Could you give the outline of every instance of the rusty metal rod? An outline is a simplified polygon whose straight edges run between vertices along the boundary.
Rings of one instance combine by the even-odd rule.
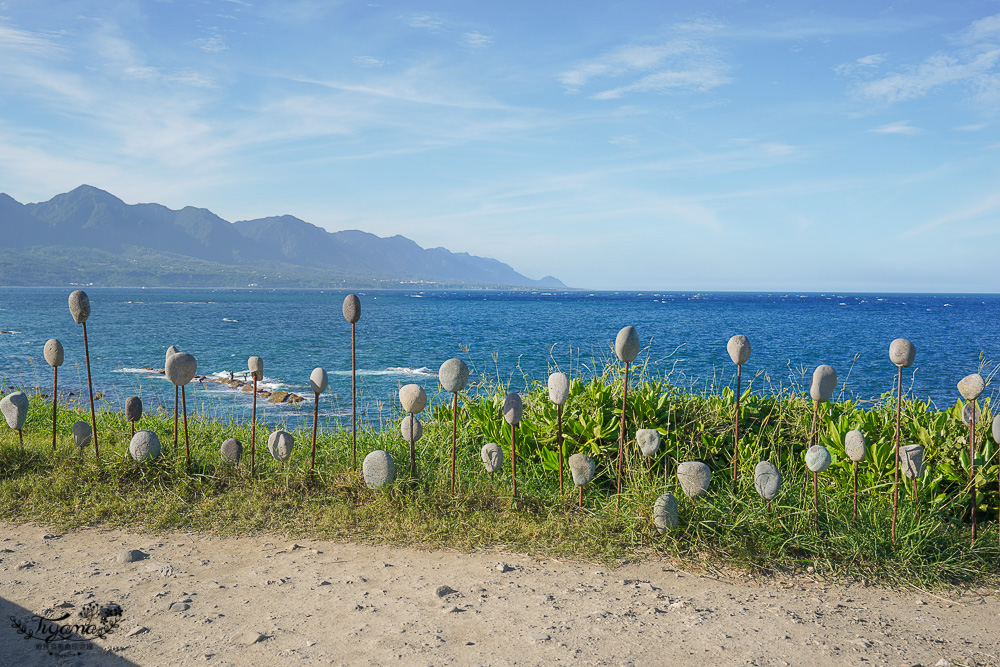
[[[515,437],[516,430],[514,424],[510,424],[511,432],[512,469],[512,494],[513,498],[517,498],[516,473],[517,454],[516,451],[516,435]]]
[[[52,446],[53,452],[55,452],[57,443],[56,435],[57,413],[57,390],[58,370],[58,366],[53,366],[54,373],[52,403],[53,407],[52,426]]]
[[[562,404],[557,405],[557,446],[558,454],[559,478],[560,496],[562,497],[564,491],[563,487],[564,481],[563,454],[562,449]]]
[[[976,455],[975,440],[976,406],[973,400],[973,411],[971,423],[969,425],[970,463],[971,495],[972,502],[971,515],[971,536],[973,542],[977,539],[977,490],[975,470],[975,453]]]
[[[813,472],[814,492],[814,505],[815,515],[814,519],[815,523],[815,526],[818,530],[818,474],[815,472]]]
[[[253,375],[252,388],[252,415],[251,428],[250,451],[251,456],[250,471],[251,476],[253,476],[255,471],[255,441],[256,419],[257,387],[257,382],[256,375]]]
[[[94,443],[95,458],[99,459],[98,436],[96,422],[96,415],[94,407],[94,398],[91,375],[91,368],[89,356],[89,348],[86,323],[85,320],[82,324],[85,348],[85,355],[88,379],[88,385],[90,404],[93,445]]]
[[[856,460],[853,464],[853,507],[852,522],[856,523],[857,519],[857,510],[858,488],[858,463]]]
[[[357,408],[356,407],[356,352],[355,323],[352,322],[351,326],[352,330],[351,339],[352,363],[352,467],[356,467],[357,432],[356,421]],[[413,471],[411,465],[411,476]]]
[[[179,409],[179,387],[175,384],[175,407],[174,430],[174,438],[173,442],[175,452],[178,445],[178,431]]]
[[[733,468],[732,472],[734,485],[736,484],[738,477],[739,453],[739,426],[740,408],[741,386],[741,371],[742,365],[737,365],[737,382],[735,408],[734,423],[734,447]]]
[[[312,433],[311,458],[310,463],[310,473],[313,470],[315,462],[317,428],[318,414],[318,406],[320,395],[319,393],[314,392],[314,415]]]
[[[186,396],[185,387],[181,386],[181,393],[183,416],[185,439],[185,444],[187,465],[190,466],[191,460],[189,442],[188,425],[186,411]]]
[[[624,455],[626,430],[625,426],[626,408],[630,362],[625,362],[625,373],[623,393],[622,409],[620,423],[620,431],[619,446],[617,466],[617,490],[616,507],[620,507],[621,482],[622,478],[622,467]]]
[[[896,531],[898,512],[898,494],[900,465],[899,446],[901,431],[901,396],[902,366],[899,366],[897,380],[897,400],[896,423],[894,443],[895,452],[894,457],[895,462],[894,467],[893,511],[891,531],[891,539],[895,545],[897,531]]]
[[[454,493],[455,489],[456,453],[457,427],[457,419],[458,399],[457,392],[453,392],[453,419],[452,440],[451,463],[451,492]]]

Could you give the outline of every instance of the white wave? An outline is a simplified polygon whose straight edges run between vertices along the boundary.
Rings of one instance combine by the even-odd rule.
[[[358,369],[356,373],[360,376],[366,375],[371,376],[387,376],[391,375],[406,376],[429,377],[436,377],[437,373],[431,369],[424,367],[419,368],[401,367],[388,367],[388,368],[377,370]],[[351,376],[351,371],[346,370],[327,371],[330,374]]]
[[[135,374],[144,375],[160,375],[157,370],[146,368],[120,367],[113,370],[113,373]]]
[[[226,322],[230,322],[235,323],[239,322],[239,320],[227,318],[222,318],[222,321]]]

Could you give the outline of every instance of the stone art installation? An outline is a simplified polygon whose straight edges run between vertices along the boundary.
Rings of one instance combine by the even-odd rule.
[[[975,471],[976,444],[975,439],[975,424],[977,420],[976,401],[985,389],[985,382],[981,375],[977,373],[966,376],[958,383],[957,387],[960,394],[965,401],[972,403],[973,408],[968,431],[970,476],[971,484],[971,538],[974,543],[978,534],[977,523],[977,489]]]
[[[96,413],[94,407],[94,396],[89,355],[89,347],[86,322],[91,313],[91,308],[88,295],[83,290],[76,290],[69,295],[68,303],[71,314],[75,322],[82,325],[85,351],[85,357],[88,381],[88,387],[91,415],[92,437],[94,448],[95,458],[99,458],[98,442],[96,420]]]
[[[10,428],[17,431],[22,450],[24,445],[23,440],[22,428],[26,420],[29,409],[29,401],[26,395],[22,392],[16,391],[0,399],[0,409],[7,423]]]
[[[615,343],[615,353],[619,360],[625,364],[625,370],[622,407],[620,423],[620,431],[617,468],[617,493],[620,497],[621,489],[622,469],[626,438],[625,428],[626,406],[628,390],[628,381],[630,364],[637,356],[640,349],[640,342],[635,326],[626,326],[619,331]],[[620,500],[616,499],[616,507]]]
[[[58,392],[57,388],[58,384],[58,368],[64,363],[64,349],[59,340],[53,338],[46,342],[43,349],[43,356],[46,362],[52,367],[54,372],[53,379],[52,402],[52,451],[56,452],[57,433],[56,435],[57,412]]]
[[[316,442],[318,415],[318,409],[320,396],[326,389],[328,385],[328,374],[323,368],[317,367],[311,372],[309,380],[310,386],[314,394],[314,408],[310,465],[310,471],[312,471],[315,464]]]
[[[770,501],[776,497],[780,489],[782,478],[779,469],[771,463],[766,461],[761,461],[755,466],[754,473],[754,486],[759,495],[766,501],[768,510],[770,510]]]
[[[444,390],[453,394],[452,424],[451,479],[451,491],[455,492],[455,477],[458,403],[458,393],[464,389],[467,383],[469,375],[468,366],[461,359],[453,358],[445,361],[439,369],[438,378]]]
[[[415,444],[419,441],[422,436],[423,431],[421,423],[414,414],[410,414],[401,421],[400,428],[401,434],[404,439],[409,445],[410,465],[410,478],[416,477],[416,463]]]
[[[356,366],[356,323],[360,320],[361,312],[361,305],[359,297],[354,294],[350,294],[345,297],[342,307],[342,313],[346,321],[351,324],[351,346],[352,368],[352,467],[356,466],[357,420],[357,400],[356,381],[357,377]]]
[[[390,453],[383,450],[375,450],[368,454],[363,461],[362,466],[362,472],[363,478],[368,488],[377,489],[387,486],[393,482],[395,478],[395,466],[393,458]]]
[[[923,458],[924,448],[920,445],[914,444],[901,447],[897,453],[900,459],[902,472],[907,478],[911,480],[913,485],[914,505],[917,509],[919,519],[919,502],[917,482],[918,478],[922,476],[924,468]]]
[[[426,392],[419,384],[407,384],[399,389],[399,399],[402,407],[409,415],[401,422],[401,432],[405,441],[409,444],[410,454],[410,477],[416,477],[416,465],[415,444],[422,435],[422,427],[415,415],[423,410],[426,405],[427,399]]]
[[[282,430],[276,430],[269,435],[267,442],[267,447],[273,458],[283,464],[289,460],[294,446],[294,439],[292,435]]]
[[[154,432],[146,430],[140,430],[133,435],[130,441],[128,450],[133,459],[137,461],[155,460],[160,457],[161,447],[158,437]]]
[[[865,459],[866,455],[866,444],[864,434],[858,430],[851,430],[846,434],[844,439],[845,445],[845,452],[853,463],[853,509],[852,520],[856,522],[857,516],[858,483],[859,463]]]
[[[503,452],[501,447],[494,443],[486,443],[481,450],[481,458],[486,472],[490,474],[491,486],[493,482],[493,475],[502,468],[503,460]]]
[[[677,499],[670,493],[664,493],[658,497],[654,504],[652,516],[655,528],[660,535],[665,534],[667,531],[675,529],[679,524],[679,517]]]
[[[190,465],[190,451],[188,427],[186,409],[186,396],[184,388],[195,376],[197,372],[197,361],[193,355],[186,353],[179,352],[167,357],[165,367],[165,375],[169,381],[181,390],[182,409],[185,437],[185,447],[187,464]],[[177,445],[177,417],[175,413],[174,447]]]
[[[263,379],[263,360],[257,356],[252,356],[248,358],[247,366],[252,380],[252,405],[251,422],[250,455],[250,473],[252,477],[255,472],[255,446],[257,388],[257,382]]]
[[[734,426],[734,453],[732,465],[733,482],[736,483],[738,476],[739,448],[739,425],[741,390],[741,372],[742,366],[749,359],[751,352],[750,340],[744,335],[733,335],[727,343],[727,350],[733,363],[737,365],[737,383],[735,395]]]
[[[521,421],[523,409],[523,405],[520,395],[515,392],[511,392],[506,395],[503,406],[503,419],[510,425],[511,433],[512,486],[512,494],[513,498],[517,498],[516,475],[517,454],[516,445],[516,426]]]
[[[579,495],[578,506],[582,507],[583,495],[583,488],[591,482],[594,476],[596,468],[596,464],[592,458],[582,453],[578,452],[569,457],[569,465],[574,484],[579,488]]]
[[[901,418],[902,369],[911,366],[915,358],[915,346],[906,339],[899,338],[892,341],[889,348],[890,361],[897,366],[897,399],[896,422],[894,444],[895,456],[893,500],[893,514],[891,530],[892,540],[895,544],[898,510],[899,462],[899,444],[901,428],[900,424]]]
[[[78,421],[73,424],[72,432],[74,443],[82,455],[82,453],[84,448],[90,444],[93,432],[91,425],[83,421]]]
[[[991,427],[992,431],[992,436],[995,443],[1000,444],[1000,414],[994,417]],[[998,524],[1000,524],[1000,508],[998,508]],[[998,475],[998,487],[1000,487],[1000,475]],[[1000,540],[1000,531],[998,531],[998,540]],[[998,488],[998,494],[1000,494],[1000,488]]]
[[[815,522],[818,527],[818,474],[827,470],[830,466],[832,462],[832,458],[828,449],[821,445],[813,445],[807,450],[805,459],[807,467],[813,473],[814,491],[814,500]]]
[[[240,461],[243,451],[243,445],[237,438],[229,438],[224,440],[220,447],[220,454],[224,461],[236,464]]]
[[[712,476],[710,468],[704,463],[700,461],[687,461],[679,464],[677,468],[677,478],[685,495],[689,497],[692,501],[696,498],[708,492]]]
[[[560,497],[563,493],[564,470],[563,467],[563,457],[562,412],[563,406],[568,399],[569,387],[569,380],[567,374],[560,372],[553,372],[548,379],[548,388],[550,401],[557,406],[557,420],[556,443],[558,458]]]
[[[816,432],[816,426],[819,404],[830,401],[837,382],[837,375],[834,369],[828,365],[820,365],[815,370],[813,374],[810,390],[810,395],[814,403],[814,408],[810,436],[809,445],[813,446]]]
[[[126,419],[130,424],[131,436],[135,436],[135,424],[141,419],[143,411],[143,405],[141,399],[137,396],[131,396],[126,399],[124,410]]]

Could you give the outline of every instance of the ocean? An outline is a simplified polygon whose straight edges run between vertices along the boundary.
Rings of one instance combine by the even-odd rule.
[[[557,369],[587,379],[614,358],[612,348],[617,331],[628,324],[636,327],[643,345],[638,361],[648,373],[697,392],[716,392],[735,383],[735,369],[726,352],[727,339],[738,333],[749,336],[753,352],[743,371],[743,384],[758,392],[807,391],[814,367],[828,363],[838,372],[837,399],[874,400],[893,389],[897,370],[887,357],[891,340],[906,337],[916,345],[916,362],[904,372],[904,391],[944,408],[959,399],[955,383],[971,372],[991,373],[1000,350],[1000,295],[633,292],[432,290],[358,290],[363,314],[356,326],[359,407],[371,424],[395,421],[397,387],[411,382],[423,385],[432,401],[446,402],[436,382],[436,369],[449,357],[463,358],[475,377],[485,376],[517,390]],[[292,425],[312,418],[313,398],[307,381],[313,368],[323,366],[330,375],[330,387],[320,400],[320,413],[327,425],[351,423],[351,328],[340,312],[346,290],[86,288],[93,311],[87,323],[95,390],[105,395],[99,405],[119,411],[128,395],[142,396],[146,409],[172,408],[173,388],[163,376],[143,369],[163,367],[166,348],[173,344],[197,357],[199,375],[242,378],[250,355],[264,359],[264,389],[295,392],[307,399],[297,407],[258,401],[258,411],[268,423]],[[0,288],[0,380],[4,388],[51,390],[52,371],[41,355],[47,339],[58,338],[67,352],[60,371],[60,391],[87,402],[82,326],[75,324],[66,305],[71,288]],[[214,417],[248,419],[251,397],[220,383],[194,381],[186,388],[189,408]],[[984,396],[995,392],[991,383]]]

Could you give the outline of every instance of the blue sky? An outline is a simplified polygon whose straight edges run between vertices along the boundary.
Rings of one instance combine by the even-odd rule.
[[[1000,240],[1000,1],[988,2],[417,2],[224,1],[0,0],[0,190],[23,202],[44,200],[87,182],[127,201],[207,207],[229,221],[289,213],[330,230],[356,229],[501,259],[532,278],[552,273],[570,285],[595,289],[999,292],[1000,273],[991,244]]]

